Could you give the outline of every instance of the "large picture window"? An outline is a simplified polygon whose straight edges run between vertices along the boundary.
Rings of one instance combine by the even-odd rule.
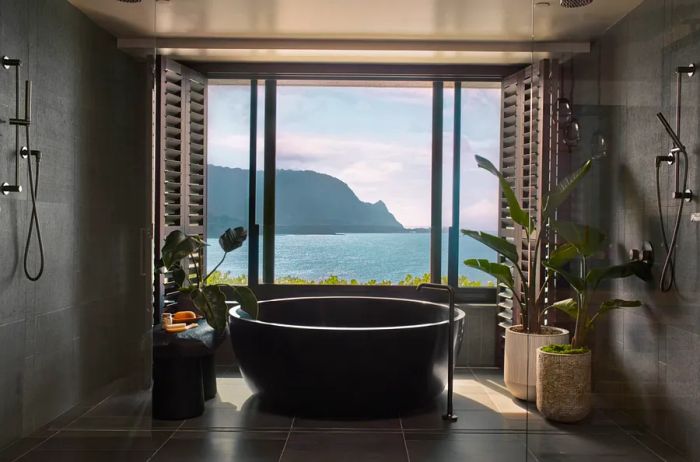
[[[208,266],[216,265],[221,255],[215,240],[226,227],[244,226],[254,230],[249,221],[250,178],[256,182],[256,224],[263,225],[265,184],[274,179],[274,234],[260,239],[273,239],[274,282],[286,284],[331,284],[414,285],[431,279],[431,234],[434,140],[434,90],[432,82],[297,80],[279,80],[274,84],[274,177],[264,169],[263,142],[269,134],[269,120],[265,123],[261,90],[256,107],[256,175],[251,177],[251,81],[222,85],[210,85],[208,193]],[[496,232],[498,185],[476,169],[472,156],[477,153],[494,160],[498,159],[500,91],[482,86],[462,88],[460,136],[460,227]],[[493,253],[468,239],[460,237],[458,249],[451,249],[447,237],[451,216],[451,179],[454,119],[454,85],[444,84],[442,126],[444,169],[442,208],[443,219],[440,274],[446,281],[448,254],[454,251],[461,260],[468,257],[493,258]],[[247,283],[251,263],[261,265],[256,273],[262,274],[262,256],[250,259],[247,246],[228,257],[217,276],[224,282]],[[490,276],[457,265],[459,286],[493,286]]]

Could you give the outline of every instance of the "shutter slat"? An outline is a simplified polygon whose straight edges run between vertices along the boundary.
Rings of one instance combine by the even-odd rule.
[[[159,116],[156,127],[158,177],[156,198],[159,215],[156,220],[155,257],[160,258],[160,247],[169,233],[176,230],[206,238],[206,131],[207,127],[206,108],[207,78],[165,57],[159,57],[157,63],[158,71],[157,112]],[[170,273],[158,277],[154,284],[154,321],[158,322],[163,306],[174,303],[179,293]],[[201,252],[196,258],[205,269],[205,253]],[[195,277],[191,263],[188,277]]]

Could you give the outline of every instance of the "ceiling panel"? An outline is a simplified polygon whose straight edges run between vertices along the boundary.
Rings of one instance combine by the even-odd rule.
[[[642,0],[597,0],[584,8],[568,9],[560,7],[557,0],[550,1],[550,6],[537,6],[533,12],[531,0],[144,0],[140,3],[128,4],[113,0],[68,0],[117,37],[124,38],[168,37],[181,39],[194,38],[336,39],[389,41],[412,40],[436,40],[482,42],[529,42],[534,34],[535,40],[545,42],[568,41],[589,41],[598,36],[639,4]],[[314,54],[311,50],[290,53],[280,49],[226,52],[219,49],[209,50],[194,46],[182,46],[172,50],[173,54],[189,54],[199,58],[208,55],[215,59],[231,59],[232,54],[247,59],[306,59],[324,59],[326,52]],[[424,53],[390,52],[385,58],[393,61],[415,59],[420,61],[465,59],[508,60],[508,49],[489,56],[463,52],[461,57],[441,52]],[[353,60],[363,58],[361,50],[343,52]],[[377,53],[366,53],[368,59],[375,60]]]

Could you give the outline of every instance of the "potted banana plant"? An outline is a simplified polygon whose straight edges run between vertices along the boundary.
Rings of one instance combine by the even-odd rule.
[[[508,264],[489,261],[485,259],[467,259],[464,263],[468,266],[488,273],[511,292],[514,304],[518,305],[520,320],[506,330],[504,360],[504,381],[511,394],[519,399],[534,401],[536,397],[535,380],[535,362],[528,359],[534,358],[538,347],[550,344],[568,343],[568,330],[549,326],[543,326],[541,322],[542,316],[546,283],[537,285],[534,274],[538,273],[537,262],[541,260],[541,244],[547,231],[547,223],[553,216],[555,211],[569,196],[577,184],[590,170],[591,160],[586,162],[572,174],[553,187],[545,197],[538,217],[532,216],[522,207],[510,185],[501,172],[488,160],[480,156],[475,156],[478,167],[483,169],[497,177],[512,220],[519,225],[530,240],[536,243],[527,249],[527,277],[522,269],[521,252],[515,245],[504,238],[480,231],[462,230],[464,234],[474,239],[495,251],[506,260]],[[512,271],[518,272],[517,284]],[[545,224],[538,227],[536,223]]]
[[[226,329],[228,316],[225,296],[221,284],[208,284],[208,279],[224,261],[228,253],[241,247],[247,236],[246,230],[240,226],[234,229],[228,228],[219,238],[219,244],[224,252],[221,261],[207,274],[197,258],[208,244],[198,235],[188,235],[178,230],[171,232],[167,237],[161,251],[161,258],[157,265],[156,270],[160,272],[171,272],[174,281],[177,285],[182,296],[204,315],[207,322],[218,334],[222,334]],[[257,318],[257,299],[250,288],[243,286],[230,286],[242,309],[252,317]],[[187,273],[190,267],[194,268],[194,274]]]
[[[566,222],[553,222],[552,227],[564,241],[543,264],[551,274],[560,275],[571,287],[575,296],[555,303],[546,310],[556,309],[571,317],[575,323],[572,343],[543,346],[537,349],[536,369],[537,379],[536,405],[539,411],[548,419],[561,422],[576,422],[586,417],[591,411],[591,351],[588,346],[587,340],[597,321],[611,310],[642,306],[639,300],[608,299],[601,302],[596,309],[592,308],[594,296],[601,283],[608,279],[636,276],[644,280],[651,280],[650,267],[648,263],[638,260],[611,266],[591,266],[591,260],[604,249],[606,237],[602,232],[592,227]]]

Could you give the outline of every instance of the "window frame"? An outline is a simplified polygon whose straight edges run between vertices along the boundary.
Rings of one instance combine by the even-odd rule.
[[[307,80],[406,81],[431,82],[433,89],[431,174],[431,222],[430,273],[432,282],[440,282],[442,275],[442,250],[443,108],[445,83],[454,85],[454,107],[452,189],[452,224],[459,215],[461,135],[461,89],[468,84],[500,84],[505,76],[523,66],[491,66],[447,65],[443,66],[343,65],[289,65],[257,64],[239,65],[207,63],[196,67],[208,75],[210,84],[224,84],[232,80],[249,80],[251,105],[249,162],[252,170],[257,164],[257,100],[259,86],[263,81],[265,90],[264,157],[263,224],[256,215],[256,174],[249,175],[249,231],[248,283],[262,299],[294,296],[359,295],[439,299],[440,296],[427,292],[417,293],[414,287],[394,286],[340,285],[328,286],[305,284],[274,284],[274,175],[268,175],[268,168],[274,167],[276,162],[276,83],[280,80]],[[497,287],[458,287],[459,251],[459,227],[450,226],[448,230],[447,274],[449,283],[456,290],[456,301],[462,303],[495,303]],[[260,235],[263,239],[263,262],[262,281],[259,272]]]

